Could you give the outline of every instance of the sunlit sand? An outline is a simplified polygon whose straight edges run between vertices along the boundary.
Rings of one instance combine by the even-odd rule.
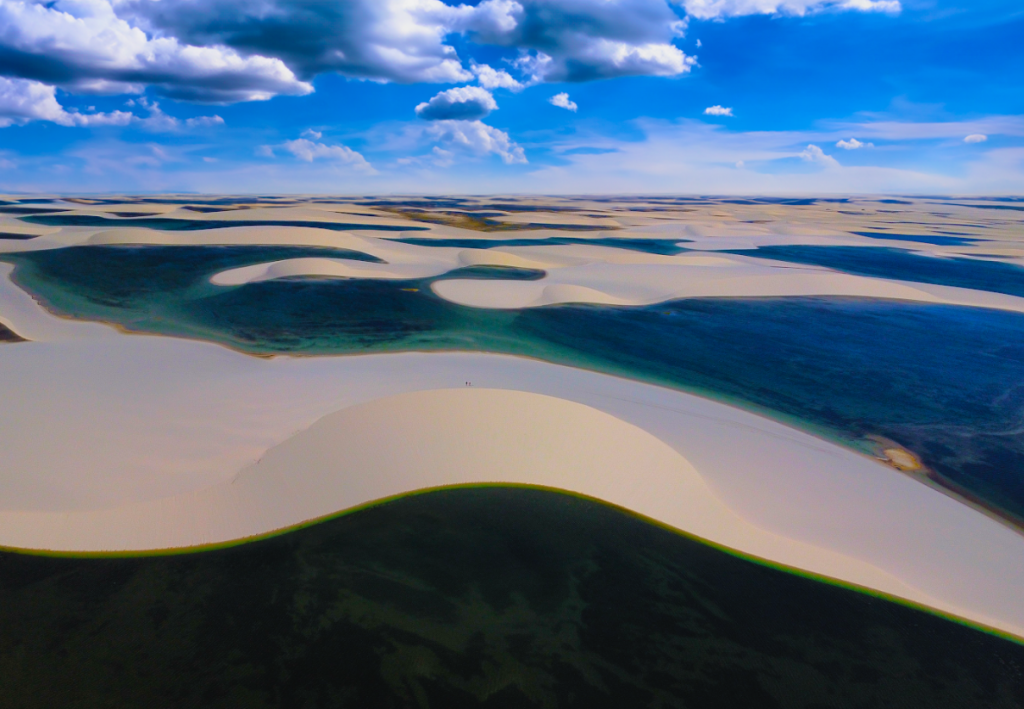
[[[49,551],[144,551],[230,542],[288,527],[395,495],[443,485],[489,483],[541,485],[596,497],[730,549],[895,596],[1024,637],[1024,612],[1018,593],[1024,585],[1024,536],[882,463],[746,411],[680,392],[600,374],[503,355],[418,353],[316,358],[255,359],[212,344],[120,333],[105,325],[54,318],[9,280],[10,266],[0,266],[0,322],[29,341],[1,345],[0,546]],[[439,297],[474,307],[521,308],[568,301],[636,305],[687,297],[839,295],[965,305],[1024,312],[1024,299],[976,290],[865,277],[705,250],[670,257],[591,245],[502,247],[488,250],[401,244],[398,233],[337,232],[295,227],[239,227],[187,232],[69,227],[26,241],[1,242],[6,251],[86,244],[272,244],[332,246],[362,251],[384,263],[314,258],[265,263],[215,274],[211,283],[225,288],[263,280],[314,276],[387,279],[424,278],[471,265],[543,269],[547,276],[535,281],[446,279],[432,285]],[[630,229],[661,237],[666,218],[639,213],[616,216],[617,236]],[[376,219],[304,207],[289,209],[295,219]],[[798,240],[871,241],[849,235],[797,235]],[[727,239],[759,239],[751,225],[739,225]],[[705,226],[675,232],[699,246]],[[466,230],[431,226],[432,234],[466,236]],[[281,209],[232,212],[241,220]],[[899,451],[889,457],[897,467],[911,469]],[[414,224],[383,213],[388,225]],[[991,248],[1010,249],[998,232]],[[585,224],[610,224],[594,215]]]

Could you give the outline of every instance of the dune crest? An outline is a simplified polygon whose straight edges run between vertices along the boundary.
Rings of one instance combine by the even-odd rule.
[[[443,486],[487,483],[541,485],[604,500],[723,546],[877,590],[986,623],[989,617],[931,595],[862,559],[780,535],[756,526],[721,501],[686,457],[644,429],[589,406],[556,397],[519,391],[469,388],[408,392],[353,406],[328,415],[274,447],[230,481],[192,493],[101,510],[54,512],[6,512],[0,515],[0,538],[6,546],[65,551],[143,551],[190,547],[234,541],[274,531],[412,491]]]

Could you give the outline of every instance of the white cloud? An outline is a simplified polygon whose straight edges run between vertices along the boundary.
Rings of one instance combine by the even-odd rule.
[[[818,146],[813,144],[809,144],[806,149],[799,154],[799,157],[805,161],[820,164],[826,167],[839,167],[838,161],[833,157],[828,155]]]
[[[846,150],[855,150],[867,147],[874,147],[872,143],[865,143],[855,138],[851,138],[847,141],[842,139],[836,142],[836,147]]]
[[[970,144],[980,143],[988,140],[987,135],[975,133],[968,135],[964,138],[964,142]]]
[[[426,120],[476,120],[484,117],[499,107],[490,92],[479,86],[466,86],[449,89],[437,94],[428,101],[418,104],[415,109],[417,116]]]
[[[144,97],[140,98],[131,102],[132,105],[137,105],[147,110],[150,114],[145,118],[140,118],[131,114],[131,122],[146,130],[153,132],[176,132],[186,129],[192,129],[224,125],[224,121],[219,115],[211,115],[194,117],[182,120],[164,113],[160,107],[158,102],[150,101]]]
[[[523,149],[510,139],[509,135],[503,131],[487,125],[478,120],[473,121],[459,120],[442,120],[431,123],[426,134],[434,140],[445,145],[445,150],[457,149],[479,155],[496,154],[507,164],[522,163],[527,162]]]
[[[454,48],[444,42],[447,36],[461,27],[485,22],[494,2],[484,2],[481,7],[450,6],[438,0],[348,0],[333,2],[311,2],[304,0],[164,0],[121,0],[117,7],[142,28],[200,46],[227,46],[243,54],[277,58],[304,80],[325,72],[336,72],[351,77],[404,83],[468,81],[473,76],[463,67]]]
[[[670,121],[641,120],[630,124],[643,138],[620,139],[579,131],[563,138],[553,147],[569,164],[541,167],[529,173],[529,189],[534,193],[759,194],[806,196],[824,194],[920,194],[1019,193],[1024,187],[1024,148],[1014,161],[1007,155],[1001,168],[978,168],[978,177],[948,174],[949,164],[944,160],[936,170],[876,165],[846,166],[833,163],[831,168],[808,171],[793,171],[794,144],[821,146],[826,139],[833,143],[841,136],[819,131],[732,131],[700,120]],[[516,183],[510,179],[507,183],[489,183],[490,190],[516,190]],[[901,154],[874,153],[888,161]],[[574,150],[581,147],[589,148],[583,153]],[[916,156],[908,162],[920,164]]]
[[[129,112],[116,111],[111,113],[88,113],[68,112],[57,101],[54,87],[33,81],[0,77],[0,128],[37,120],[48,121],[64,126],[79,126],[126,125],[136,118]]]
[[[352,166],[358,170],[370,172],[374,170],[361,154],[345,146],[338,145],[330,146],[320,143],[314,142],[304,138],[284,142],[281,147],[299,159],[308,162],[312,162],[317,159],[323,159],[333,161]]]
[[[688,15],[701,20],[758,14],[803,16],[809,14],[828,10],[897,13],[902,9],[899,0],[680,0]]]
[[[464,17],[452,25],[477,43],[518,48],[523,54],[517,66],[528,74],[531,82],[574,82],[633,75],[676,76],[689,71],[696,61],[671,43],[685,32],[686,22],[678,17],[665,0],[494,0],[486,0],[470,12],[467,6],[459,6]]]
[[[434,164],[439,167],[450,167],[454,162],[454,153],[436,146],[432,149],[433,163]]]
[[[309,127],[300,134],[302,138],[306,138],[314,140],[320,140],[322,137],[322,132],[315,130]]]
[[[570,100],[568,93],[563,92],[550,97],[549,102],[553,105],[576,113],[578,107],[574,101]]]
[[[147,89],[175,99],[215,103],[262,100],[278,95],[302,95],[314,90],[309,80],[320,73],[335,72],[354,78],[405,83],[478,81],[483,88],[519,90],[527,83],[589,80],[632,75],[674,76],[689,72],[695,61],[672,43],[683,34],[687,23],[670,7],[676,0],[488,0],[475,5],[449,4],[440,0],[346,0],[339,2],[289,0],[0,0],[0,75],[28,79],[80,93],[140,93]],[[471,42],[518,50],[525,79],[486,65],[464,67],[450,39],[458,33]]]
[[[703,111],[705,115],[733,117],[733,109],[730,107],[724,107],[720,105],[716,105],[707,108]]]
[[[497,70],[488,65],[484,65],[473,63],[472,70],[481,86],[486,89],[493,90],[501,88],[516,92],[523,90],[526,86],[517,80],[504,70]]]
[[[46,4],[29,0],[0,0],[0,73],[32,80],[82,93],[140,93],[148,84],[167,96],[190,100],[225,103],[237,101],[266,99],[279,94],[301,95],[312,91],[311,85],[299,81],[280,59],[254,55],[243,56],[233,49],[222,46],[195,46],[183,43],[173,36],[152,37],[118,16],[117,11],[126,7],[126,3],[107,0],[59,0]]]

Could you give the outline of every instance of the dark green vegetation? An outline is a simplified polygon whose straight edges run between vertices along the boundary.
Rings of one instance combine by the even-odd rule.
[[[897,248],[868,247],[806,246],[767,246],[752,250],[737,250],[732,253],[768,259],[822,266],[854,274],[975,289],[1024,297],[1024,268],[1013,264],[989,260],[949,257],[937,258]]]
[[[387,707],[526,707],[850,708],[1008,708],[1024,706],[1024,646],[895,603],[750,562],[592,501],[536,489],[473,488],[440,491],[409,497],[272,538],[218,551],[143,558],[49,558],[0,553],[0,691],[5,709],[68,707],[222,708]]]
[[[36,210],[36,215],[22,217],[22,221],[49,226],[82,226],[106,228],[129,227],[143,227],[167,231],[194,231],[233,227],[278,226],[317,228],[334,231],[353,231],[360,230],[383,231],[427,231],[428,227],[401,226],[359,223],[342,223],[322,221],[266,220],[241,220],[189,219],[162,217],[110,218],[89,214],[46,214],[38,212],[63,211],[61,210]]]
[[[222,269],[286,257],[287,250],[259,247],[76,247],[4,255],[17,266],[13,278],[59,313],[116,323],[130,330],[186,336],[218,342],[251,354],[328,354],[422,350],[468,350],[520,354],[695,391],[807,425],[850,445],[864,447],[866,436],[885,436],[918,453],[938,481],[1022,524],[1024,506],[1024,315],[991,310],[849,299],[694,299],[633,308],[569,305],[511,311],[468,308],[442,300],[429,289],[433,279],[406,280],[287,279],[223,288],[210,285],[207,277]],[[475,268],[439,277],[538,278],[537,271]]]

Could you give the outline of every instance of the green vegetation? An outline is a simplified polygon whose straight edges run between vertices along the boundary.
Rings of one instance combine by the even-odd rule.
[[[750,562],[591,500],[535,489],[490,487],[443,490],[408,497],[250,544],[201,553],[135,558],[60,558],[0,553],[0,703],[7,709],[55,707],[245,707],[507,707],[874,708],[1019,707],[1024,705],[1024,647],[903,605]]]

